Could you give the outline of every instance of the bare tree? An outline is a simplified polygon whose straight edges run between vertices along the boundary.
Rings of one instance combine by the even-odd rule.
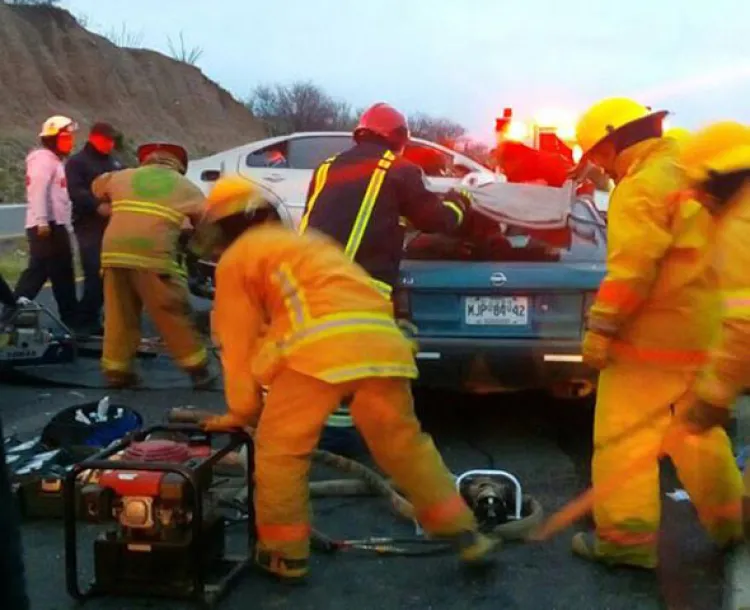
[[[143,41],[143,32],[141,31],[135,32],[129,29],[124,21],[119,29],[112,27],[107,33],[101,34],[118,47],[127,48],[137,48],[141,46]]]
[[[204,52],[203,48],[199,46],[188,47],[185,42],[182,30],[179,35],[179,39],[178,43],[173,43],[172,39],[168,36],[168,44],[171,57],[184,63],[194,66],[203,54]]]
[[[423,113],[418,113],[409,117],[409,121],[410,131],[413,136],[450,146],[452,142],[466,133],[465,128],[459,124],[446,118],[436,118]]]
[[[264,122],[268,135],[279,135],[303,131],[340,130],[350,130],[356,118],[349,104],[333,99],[320,87],[311,82],[301,81],[286,85],[262,85],[257,87],[246,104],[256,117]]]

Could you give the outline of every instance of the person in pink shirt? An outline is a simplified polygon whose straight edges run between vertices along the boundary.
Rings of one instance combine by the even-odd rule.
[[[75,324],[77,302],[70,235],[71,221],[71,203],[68,193],[63,161],[69,156],[73,148],[77,124],[68,117],[57,115],[46,119],[39,135],[41,145],[29,153],[26,159],[26,186],[27,206],[25,227],[29,245],[29,261],[15,288],[15,298],[34,299],[47,281],[51,281],[53,292],[61,319],[68,327]]]

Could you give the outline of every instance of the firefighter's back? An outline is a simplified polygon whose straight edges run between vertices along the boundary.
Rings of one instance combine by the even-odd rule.
[[[177,250],[180,233],[189,217],[195,217],[203,207],[203,194],[191,182],[174,170],[157,165],[146,165],[138,168],[122,170],[100,177],[103,184],[98,186],[112,202],[112,213],[104,238],[102,252],[102,267],[138,268],[168,273],[179,271],[177,264]]]

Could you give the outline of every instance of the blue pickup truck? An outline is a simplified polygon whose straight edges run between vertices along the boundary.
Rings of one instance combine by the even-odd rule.
[[[395,298],[397,314],[410,319],[418,328],[420,379],[418,383],[435,388],[458,389],[479,393],[526,389],[545,389],[559,397],[579,398],[590,394],[595,386],[596,374],[582,363],[580,349],[585,314],[605,273],[606,249],[606,225],[595,205],[589,199],[578,199],[573,203],[565,226],[552,229],[530,230],[508,225],[505,231],[506,241],[489,248],[477,247],[447,237],[421,235],[407,244],[400,285]]]

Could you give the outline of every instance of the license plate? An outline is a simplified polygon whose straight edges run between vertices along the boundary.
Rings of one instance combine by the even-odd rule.
[[[467,325],[496,325],[519,326],[528,324],[528,297],[466,297],[465,302],[465,320]]]

